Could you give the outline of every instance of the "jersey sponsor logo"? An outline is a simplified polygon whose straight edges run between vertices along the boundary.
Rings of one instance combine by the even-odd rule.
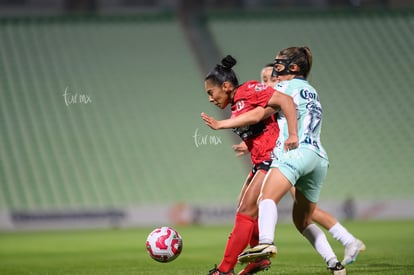
[[[256,92],[259,92],[264,90],[268,87],[266,85],[262,84],[257,84],[255,88],[254,88]]]
[[[300,89],[300,96],[304,99],[312,99],[318,101],[319,101],[319,98],[317,94],[306,89],[302,89],[301,91]]]
[[[314,102],[308,102],[306,105],[306,109],[310,111],[308,112],[315,112],[319,114],[319,119],[320,119],[322,112],[323,114],[320,104],[316,105],[318,104]]]
[[[264,90],[268,87],[266,85],[259,83],[255,84],[250,84],[248,85],[248,89],[253,89],[257,92],[259,92]]]
[[[243,100],[239,100],[241,101],[236,102],[236,110],[238,111],[242,110],[245,106],[245,104]]]

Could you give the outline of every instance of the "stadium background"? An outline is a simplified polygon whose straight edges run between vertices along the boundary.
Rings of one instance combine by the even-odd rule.
[[[239,61],[235,68],[240,80],[259,79],[259,72],[263,65],[271,62],[279,49],[294,45],[309,45],[315,58],[310,80],[319,92],[325,113],[322,139],[332,162],[319,204],[341,219],[374,219],[413,218],[414,183],[412,165],[414,161],[414,113],[411,107],[414,103],[413,87],[414,9],[407,1],[311,1],[306,5],[299,1],[295,7],[282,1],[227,1],[115,1],[0,1],[0,139],[0,229],[57,228],[199,223],[231,223],[238,193],[250,167],[248,157],[236,158],[230,147],[239,140],[231,131],[212,131],[203,124],[199,113],[206,112],[220,118],[227,116],[209,103],[204,91],[203,79],[208,70],[226,54],[232,54]],[[282,209],[282,219],[289,219],[290,198],[285,199]]]

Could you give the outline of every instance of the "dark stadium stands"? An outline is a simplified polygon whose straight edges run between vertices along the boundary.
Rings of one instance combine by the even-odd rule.
[[[110,17],[98,18],[78,17],[2,18],[0,24],[0,210],[94,209],[98,208],[139,206],[150,203],[165,204],[180,202],[213,205],[217,203],[234,204],[249,167],[247,158],[236,158],[230,147],[236,140],[230,130],[215,132],[206,127],[199,117],[202,111],[221,117],[222,113],[208,102],[203,83],[204,73],[198,67],[178,21],[174,16]],[[239,60],[235,68],[241,80],[258,79],[261,67],[271,61],[278,50],[293,45],[308,45],[313,52],[314,62],[310,80],[319,91],[325,114],[322,138],[330,157],[331,166],[320,201],[344,201],[349,198],[361,200],[413,199],[414,127],[414,79],[411,75],[414,68],[414,12],[383,12],[293,13],[289,16],[269,13],[214,15],[208,17],[211,32],[222,54],[231,54]]]

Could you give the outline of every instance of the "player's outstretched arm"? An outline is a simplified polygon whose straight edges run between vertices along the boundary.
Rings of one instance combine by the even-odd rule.
[[[255,124],[259,122],[265,117],[266,113],[265,109],[262,107],[256,107],[256,108],[240,115],[239,116],[223,120],[217,120],[210,116],[205,113],[201,113],[201,118],[205,121],[206,125],[215,130],[224,129],[234,128],[239,127]]]

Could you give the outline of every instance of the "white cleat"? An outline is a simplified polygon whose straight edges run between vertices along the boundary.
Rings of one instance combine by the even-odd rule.
[[[345,246],[345,249],[344,258],[342,262],[342,265],[347,265],[352,263],[355,262],[360,252],[367,250],[365,245],[361,240],[357,239],[356,238],[353,242]]]
[[[277,253],[277,249],[275,245],[271,244],[260,244],[250,249],[249,249],[242,253],[238,256],[238,260],[241,264],[242,263],[252,262],[259,258],[266,258],[275,257]]]

